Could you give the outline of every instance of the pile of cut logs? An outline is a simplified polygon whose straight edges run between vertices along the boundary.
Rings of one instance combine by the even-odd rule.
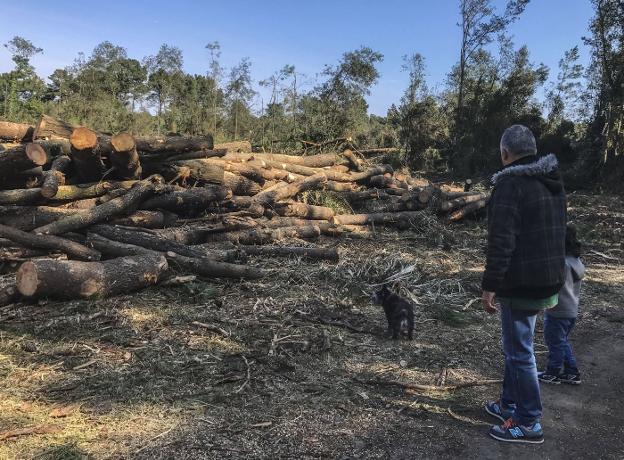
[[[214,145],[211,135],[191,137],[153,137],[97,133],[85,127],[77,127],[44,115],[36,127],[0,121],[0,157],[0,264],[17,268],[16,283],[0,291],[0,306],[22,298],[92,298],[125,293],[161,282],[175,283],[174,273],[181,271],[204,277],[257,278],[267,275],[265,270],[246,264],[248,256],[278,257],[293,256],[337,261],[337,248],[306,245],[278,245],[286,241],[316,240],[322,235],[335,236],[365,232],[370,224],[407,225],[425,211],[445,216],[454,222],[485,207],[488,196],[483,193],[452,191],[392,170],[388,165],[371,165],[352,151],[299,156],[270,153],[252,153],[248,141]],[[359,213],[337,214],[333,208],[311,204],[307,198],[318,190]]]

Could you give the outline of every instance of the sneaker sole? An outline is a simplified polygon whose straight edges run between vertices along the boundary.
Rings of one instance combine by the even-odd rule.
[[[498,441],[512,443],[538,444],[542,444],[544,442],[544,438],[532,440],[528,438],[518,439],[512,439],[502,438],[495,435],[491,433],[489,433],[490,437]]]
[[[583,382],[581,381],[571,381],[561,380],[561,384],[562,383],[569,385],[579,385]]]
[[[545,380],[538,378],[539,381],[543,383],[554,385],[559,385],[563,382],[560,380]]]
[[[504,418],[500,415],[493,412],[489,410],[487,406],[484,406],[485,411],[490,415],[497,418],[498,419],[503,422],[504,422],[507,420]]]

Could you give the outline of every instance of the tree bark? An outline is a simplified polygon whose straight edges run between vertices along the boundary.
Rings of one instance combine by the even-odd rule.
[[[74,164],[75,171],[80,180],[86,182],[91,182],[100,180],[105,170],[105,167],[101,157],[101,147],[96,133],[84,127],[78,127],[72,133],[70,138],[71,148],[71,157]]]
[[[63,299],[73,299],[107,297],[122,294],[126,294],[156,284],[168,267],[166,259],[162,255],[152,254],[136,255],[99,262],[60,261],[48,259],[42,259],[25,262],[18,271],[16,278],[16,284],[20,293],[27,297],[47,297]]]
[[[289,184],[285,184],[282,186],[273,190],[267,191],[262,191],[253,197],[253,201],[261,205],[270,204],[282,200],[293,197],[302,192],[313,189],[318,188],[323,184],[327,182],[327,176],[322,172]]]
[[[33,134],[33,139],[69,139],[74,129],[74,126],[44,114],[42,114]]]
[[[161,229],[175,225],[177,219],[177,215],[169,212],[143,210],[139,210],[128,216],[116,218],[110,221],[111,224],[116,225],[120,225],[130,227],[138,227],[150,229]]]
[[[136,230],[132,230],[118,226],[106,225],[95,225],[88,230],[109,239],[123,243],[130,244],[161,252],[170,251],[189,257],[206,257],[206,252],[169,239],[163,238],[154,234]]]
[[[33,138],[34,127],[27,124],[16,123],[3,121],[0,121],[0,139],[2,140],[20,142],[31,142]]]
[[[299,226],[276,228],[260,228],[249,230],[214,234],[207,237],[211,241],[228,241],[235,244],[252,245],[259,245],[266,244],[286,238],[296,238],[309,239],[318,238],[321,234],[320,228],[316,225],[310,225],[306,226]]]
[[[49,235],[40,235],[24,232],[20,230],[0,224],[0,237],[6,238],[14,242],[27,247],[50,249],[62,252],[74,258],[82,260],[100,260],[100,253],[75,242],[55,236]]]
[[[270,161],[280,163],[288,163],[294,165],[298,165],[316,168],[344,164],[349,164],[349,160],[341,155],[335,154],[322,154],[306,156],[289,155],[272,153],[236,153],[228,152],[223,158],[228,161],[232,161],[245,162],[253,160]]]
[[[0,206],[0,224],[6,225],[15,228],[28,232],[38,227],[48,224],[66,216],[75,214],[85,211],[80,209],[71,209],[43,206]]]
[[[178,176],[184,178],[191,178],[199,181],[223,185],[231,190],[233,194],[245,196],[251,196],[255,195],[262,190],[261,185],[253,181],[239,175],[226,171],[219,165],[205,163],[197,160],[184,162],[184,166],[171,166],[176,171]]]
[[[485,193],[479,193],[460,197],[447,201],[441,202],[439,207],[440,211],[446,212],[455,210],[462,207],[467,205],[467,204],[486,199],[488,195]]]
[[[41,249],[37,249],[29,248],[21,246],[15,246],[13,247],[0,247],[0,262],[11,261],[17,261],[27,259],[34,257],[49,256],[52,252]]]
[[[173,252],[167,252],[167,257],[172,267],[178,266],[184,270],[201,276],[214,278],[236,278],[257,279],[266,276],[266,271],[257,268],[244,265],[240,265],[216,261],[206,257],[195,258],[183,256]]]
[[[246,254],[266,257],[267,256],[291,256],[322,260],[339,261],[339,254],[337,248],[318,248],[296,247],[257,246],[239,246],[239,249]]]
[[[371,177],[369,182],[372,186],[380,188],[389,188],[407,190],[411,187],[407,183],[400,181],[392,177],[387,177],[383,175],[376,175]]]
[[[274,208],[278,215],[288,217],[297,217],[307,219],[318,219],[331,221],[334,215],[334,211],[330,208],[327,207],[310,205],[302,203],[297,203],[283,204],[279,203],[274,206]]]
[[[112,147],[112,151],[110,155],[110,159],[115,171],[116,175],[119,179],[139,179],[142,171],[141,165],[134,138],[126,132],[122,132],[112,137],[110,142]]]
[[[12,177],[20,172],[45,165],[48,159],[46,151],[38,144],[29,143],[21,146],[16,147],[6,151],[0,152],[0,180]]]
[[[212,135],[205,135],[203,136],[186,137],[176,136],[165,137],[151,136],[144,136],[135,138],[137,150],[144,153],[160,153],[164,156],[170,156],[190,151],[212,150],[214,147],[214,143]]]
[[[458,221],[464,218],[469,215],[473,214],[481,209],[485,208],[487,204],[488,199],[482,199],[477,201],[472,202],[452,213],[449,217],[449,221]]]
[[[228,189],[222,186],[213,185],[211,186],[192,188],[182,191],[176,191],[169,193],[165,193],[151,198],[143,202],[140,206],[141,209],[150,210],[154,210],[159,209],[174,212],[179,215],[198,215],[204,212],[208,206],[227,198],[229,192]]]
[[[404,211],[400,212],[379,213],[365,214],[343,215],[336,215],[334,218],[334,223],[342,225],[358,225],[391,223],[408,221],[422,218],[422,213],[418,211]]]
[[[225,150],[227,154],[231,152],[240,153],[252,153],[252,147],[250,142],[246,140],[242,141],[238,141],[222,143],[214,145],[214,149]]]
[[[44,173],[44,179],[41,188],[41,195],[45,198],[51,198],[55,196],[58,191],[59,186],[65,184],[65,177],[68,170],[71,165],[71,159],[67,156],[60,156],[55,158],[51,165],[50,169]]]
[[[83,213],[71,215],[49,224],[34,229],[34,233],[45,234],[60,234],[86,227],[90,225],[108,220],[114,216],[124,213],[130,213],[136,210],[140,203],[153,193],[158,185],[162,185],[162,178],[159,176],[151,176],[150,178],[136,183],[125,195],[111,200]]]

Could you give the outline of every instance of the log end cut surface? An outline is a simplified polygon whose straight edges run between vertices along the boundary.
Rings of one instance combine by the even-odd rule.
[[[135,147],[135,141],[132,135],[126,132],[122,132],[112,137],[111,142],[113,148],[115,152],[127,152],[132,151]]]
[[[48,158],[45,150],[42,146],[38,144],[31,143],[26,145],[25,150],[27,157],[31,160],[34,165],[38,166],[42,166],[46,164]]]
[[[70,137],[70,142],[73,147],[78,150],[92,149],[97,146],[97,135],[91,130],[85,127],[77,127],[72,133]]]
[[[16,275],[17,286],[20,293],[25,296],[31,297],[37,292],[37,288],[39,284],[39,281],[35,264],[31,261],[27,261],[21,265]]]

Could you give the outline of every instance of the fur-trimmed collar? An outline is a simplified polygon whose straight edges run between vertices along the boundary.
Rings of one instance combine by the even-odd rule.
[[[545,176],[558,168],[558,160],[554,154],[549,154],[538,159],[537,161],[526,164],[520,164],[507,167],[498,172],[492,176],[491,181],[494,185],[502,178],[509,175],[518,176]]]

